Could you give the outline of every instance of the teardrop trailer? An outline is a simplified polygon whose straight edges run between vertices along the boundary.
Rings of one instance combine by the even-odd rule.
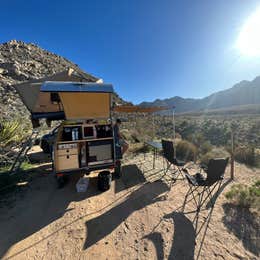
[[[108,170],[114,169],[115,177],[120,177],[121,171],[121,165],[120,161],[121,155],[121,148],[116,146],[112,122],[111,107],[112,109],[111,95],[114,93],[112,85],[108,84],[94,83],[64,82],[45,82],[41,87],[40,91],[46,93],[51,93],[50,97],[55,96],[54,100],[62,105],[66,120],[60,126],[58,130],[56,139],[53,146],[52,159],[53,157],[53,169],[58,181],[59,185],[62,185],[66,176],[76,171],[83,171],[87,174],[93,171]],[[110,172],[104,171],[98,175],[104,182],[111,182]],[[105,190],[109,187],[108,183],[103,184]]]
[[[48,81],[25,86],[34,89],[38,89],[38,93],[33,97],[35,101],[30,111],[32,115],[32,121],[34,125],[39,119],[54,120],[63,120],[58,129],[52,149],[53,170],[60,187],[64,184],[64,179],[69,175],[77,171],[83,171],[86,175],[93,171],[103,171],[99,176],[103,181],[103,190],[110,186],[106,182],[111,182],[111,176],[109,171],[113,170],[115,177],[119,178],[121,174],[121,147],[116,145],[113,128],[112,113],[112,96],[114,92],[113,85],[94,82],[74,82]],[[28,97],[28,92],[25,94],[21,92],[22,87],[15,86],[23,100]],[[24,102],[28,106],[29,102]]]

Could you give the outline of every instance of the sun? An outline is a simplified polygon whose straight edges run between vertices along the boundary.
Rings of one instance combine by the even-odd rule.
[[[243,55],[249,56],[253,57],[260,56],[260,8],[258,8],[246,21],[242,27],[240,32],[236,43],[236,47],[240,52]]]

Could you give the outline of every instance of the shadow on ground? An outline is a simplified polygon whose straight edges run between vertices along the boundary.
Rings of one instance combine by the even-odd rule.
[[[174,212],[170,214],[163,217],[166,218],[172,218],[174,223],[174,233],[173,242],[170,253],[169,258],[170,259],[193,259],[194,257],[195,241],[196,236],[196,232],[193,226],[193,223],[182,213],[178,212]]]
[[[35,175],[40,175],[33,182],[28,183],[28,189],[19,198],[19,194],[15,194],[16,203],[6,212],[6,205],[7,201],[0,201],[0,207],[2,203],[3,208],[0,215],[0,228],[1,232],[0,241],[0,259],[2,259],[10,247],[22,240],[35,233],[61,217],[68,211],[73,210],[73,208],[68,209],[69,202],[84,200],[92,196],[99,194],[96,187],[96,179],[91,177],[89,188],[86,193],[77,193],[75,187],[76,183],[81,175],[80,173],[73,174],[66,186],[62,189],[57,189],[57,185],[54,176],[45,172],[45,176],[43,173],[46,166],[41,166],[43,167],[34,168],[33,173]],[[25,250],[32,246],[28,246]],[[10,192],[8,196],[12,195]]]
[[[159,196],[168,190],[168,186],[161,181],[157,181],[152,183],[146,183],[126,197],[125,200],[114,207],[110,209],[101,215],[91,219],[86,222],[87,232],[87,238],[84,245],[84,249],[86,249],[102,239],[106,236],[110,234],[114,230],[135,211],[139,210],[149,205],[165,199],[164,196]]]
[[[129,164],[131,165],[126,165],[122,166],[122,176],[120,180],[121,184],[117,182],[115,188],[115,193],[117,193],[123,190],[128,189],[137,185],[145,182],[145,179],[143,174],[136,164]]]
[[[148,239],[153,243],[156,250],[157,259],[164,259],[164,243],[162,237],[162,233],[155,231],[155,230],[161,223],[165,219],[172,219],[174,224],[173,228],[174,232],[173,241],[170,251],[168,259],[199,259],[201,251],[202,250],[213,211],[215,202],[220,194],[230,182],[229,180],[220,186],[219,191],[214,193],[212,197],[208,201],[201,211],[197,211],[195,206],[193,204],[191,199],[187,200],[188,190],[187,191],[183,204],[179,207],[169,214],[164,216],[160,221],[154,228],[152,232],[144,237],[144,239]],[[193,205],[193,210],[184,213],[185,206],[187,203]],[[198,250],[196,257],[195,254],[195,246],[197,246]],[[198,241],[198,236],[200,238]]]
[[[164,259],[163,241],[163,238],[161,234],[162,233],[157,232],[153,232],[144,237],[142,238],[150,240],[153,244],[156,250],[156,253],[157,259]]]
[[[223,222],[228,229],[238,238],[241,240],[245,248],[257,256],[260,256],[260,220],[256,214],[250,212],[248,208],[242,208],[237,206],[230,203],[225,203],[223,207],[225,214],[223,218]]]
[[[163,217],[165,219],[172,219],[174,224],[173,228],[174,232],[173,239],[173,243],[172,243],[168,259],[194,259],[194,253],[196,237],[196,232],[193,226],[193,224],[183,213],[179,212],[173,212]],[[144,239],[148,239],[153,243],[156,250],[157,259],[164,259],[164,247],[163,243],[162,234],[158,232],[154,231],[144,237]]]

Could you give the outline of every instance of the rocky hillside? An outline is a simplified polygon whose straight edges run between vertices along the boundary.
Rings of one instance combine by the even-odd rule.
[[[21,41],[12,40],[12,41],[6,43],[0,44],[0,93],[1,117],[10,117],[22,115],[28,116],[29,114],[12,85],[28,80],[40,78],[49,75],[51,75],[70,67],[78,69],[76,65],[62,57],[42,49],[34,44],[31,43],[27,44]]]
[[[13,40],[6,43],[0,44],[0,107],[1,105],[0,113],[0,117],[6,118],[21,117],[21,116],[29,118],[29,113],[21,101],[18,95],[12,85],[25,81],[33,79],[41,78],[46,76],[50,76],[58,72],[71,68],[80,73],[83,72],[78,66],[65,58],[45,50],[32,43],[25,43],[21,41]],[[123,102],[118,95],[114,95],[118,103]],[[91,75],[89,75],[94,81],[98,79]]]
[[[230,110],[242,112],[243,108],[249,109],[250,106],[251,111],[259,111],[260,101],[260,76],[251,81],[242,81],[231,88],[223,91],[217,92],[211,95],[201,99],[196,99],[176,97],[166,99],[162,100],[158,99],[153,102],[144,102],[140,104],[143,106],[149,106],[153,105],[160,106],[167,106],[176,105],[176,112],[182,113],[183,112],[197,112],[214,110],[215,113],[218,110]]]

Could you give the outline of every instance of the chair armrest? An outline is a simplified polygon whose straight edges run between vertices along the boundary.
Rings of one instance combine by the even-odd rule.
[[[200,164],[200,168],[206,172],[207,172],[208,168],[208,165],[204,164]]]
[[[185,176],[189,183],[193,185],[193,186],[197,186],[198,184],[195,177],[189,174],[187,169],[184,168],[183,171]]]
[[[177,160],[179,159],[174,159],[174,163],[176,166],[180,166],[181,167],[185,165],[187,163],[185,161]]]

